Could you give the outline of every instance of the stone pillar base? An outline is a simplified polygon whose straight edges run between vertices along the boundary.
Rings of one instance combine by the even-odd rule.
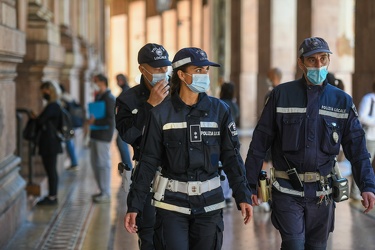
[[[24,189],[25,185],[25,181],[21,177],[18,172],[19,172],[19,168],[20,158],[13,156],[11,156],[6,159],[0,163],[0,233],[0,249],[6,245],[12,237],[22,223],[26,218],[26,193]]]

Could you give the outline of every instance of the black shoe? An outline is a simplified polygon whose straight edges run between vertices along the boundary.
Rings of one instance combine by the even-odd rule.
[[[53,199],[50,199],[48,196],[43,199],[39,201],[38,201],[36,205],[57,205],[58,201],[57,198]]]
[[[103,194],[100,193],[96,193],[98,194],[94,194],[91,196],[93,200],[97,197],[101,196]]]

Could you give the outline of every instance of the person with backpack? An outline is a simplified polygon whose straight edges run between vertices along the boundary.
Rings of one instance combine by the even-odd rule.
[[[90,110],[90,106],[89,104],[90,118],[87,123],[90,125],[90,157],[95,179],[97,183],[100,192],[93,195],[93,201],[96,203],[109,203],[111,199],[110,185],[111,175],[111,168],[110,147],[112,138],[114,133],[115,121],[115,115],[114,111],[115,105],[115,98],[108,87],[108,78],[102,74],[96,74],[93,79],[93,86],[96,93],[95,100],[95,104],[104,104],[95,106],[98,107],[104,107],[100,115],[98,110]]]
[[[240,112],[239,107],[235,99],[235,86],[233,82],[224,82],[221,86],[220,96],[220,100],[221,100],[229,106],[231,115],[233,120],[236,124],[239,124],[239,120]],[[221,172],[221,176],[223,177],[223,180],[221,180],[221,185],[223,189],[224,197],[226,204],[227,207],[231,207],[233,206],[232,197],[232,190],[229,186],[228,178],[224,172]]]
[[[78,162],[75,147],[74,139],[73,138],[65,141],[66,146],[66,150],[70,159],[70,161],[71,163],[69,168],[67,169],[73,171],[78,170]],[[59,85],[62,92],[61,99],[62,106],[69,111],[69,106],[70,108],[74,102],[75,104],[75,102],[72,96],[66,91],[64,86],[61,84]]]
[[[129,148],[129,144],[124,141],[121,137],[120,133],[118,133],[117,136],[116,141],[117,145],[121,158],[121,162],[125,165],[127,170],[131,170],[133,167]],[[121,89],[122,90],[119,96],[123,95],[126,91],[130,89],[127,78],[124,74],[117,74],[116,76],[116,80],[117,84]],[[125,191],[127,190],[127,186],[129,185],[129,181],[127,178],[126,171],[120,171],[123,181],[122,180],[122,185]]]
[[[38,136],[36,141],[43,164],[46,173],[48,178],[48,185],[49,191],[47,196],[39,201],[36,205],[56,205],[58,202],[57,194],[58,184],[57,161],[58,154],[63,152],[60,138],[58,137],[56,132],[61,129],[62,111],[61,107],[58,101],[61,93],[61,91],[57,83],[51,81],[47,81],[42,83],[40,88],[42,97],[47,103],[42,112],[37,117],[33,112],[32,117],[36,119],[37,123],[37,131]]]

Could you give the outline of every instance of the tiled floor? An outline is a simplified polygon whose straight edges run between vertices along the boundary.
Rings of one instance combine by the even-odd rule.
[[[55,207],[34,207],[30,213],[27,220],[9,244],[6,249],[16,250],[25,249],[76,249],[99,250],[103,249],[128,250],[137,249],[137,237],[127,233],[123,227],[123,219],[126,209],[126,194],[121,187],[121,179],[116,168],[119,157],[114,143],[112,149],[113,162],[112,181],[112,202],[108,204],[92,204],[91,195],[97,192],[88,158],[89,152],[85,152],[80,160],[80,171],[74,172],[65,172],[60,176],[59,197],[59,205]],[[277,231],[270,222],[270,213],[263,212],[255,208],[253,221],[247,226],[243,225],[240,212],[233,208],[224,209],[224,219],[225,225],[223,250],[235,250],[280,249],[280,238]],[[335,232],[330,236],[328,249],[341,250],[348,250],[375,249],[375,211],[368,215],[364,215],[359,203],[347,202],[337,203],[336,215]],[[248,146],[248,140],[242,138],[242,152],[244,156]]]

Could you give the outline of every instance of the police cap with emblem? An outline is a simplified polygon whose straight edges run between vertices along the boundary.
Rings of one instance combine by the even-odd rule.
[[[310,37],[312,38],[308,38],[304,39],[304,40],[300,46],[298,52],[298,57],[304,56],[304,57],[312,55],[316,53],[319,53],[324,52],[332,54],[326,41],[323,39],[319,37]]]
[[[152,43],[148,43],[141,48],[138,53],[138,62],[139,64],[143,64],[145,63],[149,65],[154,68],[169,66],[171,65],[171,62],[169,61],[169,57],[168,53],[163,46],[158,44]]]
[[[173,69],[175,69],[187,64],[190,64],[196,66],[207,66],[220,67],[220,64],[215,63],[208,60],[206,52],[201,49],[194,47],[188,47],[182,49],[177,52],[173,59],[172,64]]]

